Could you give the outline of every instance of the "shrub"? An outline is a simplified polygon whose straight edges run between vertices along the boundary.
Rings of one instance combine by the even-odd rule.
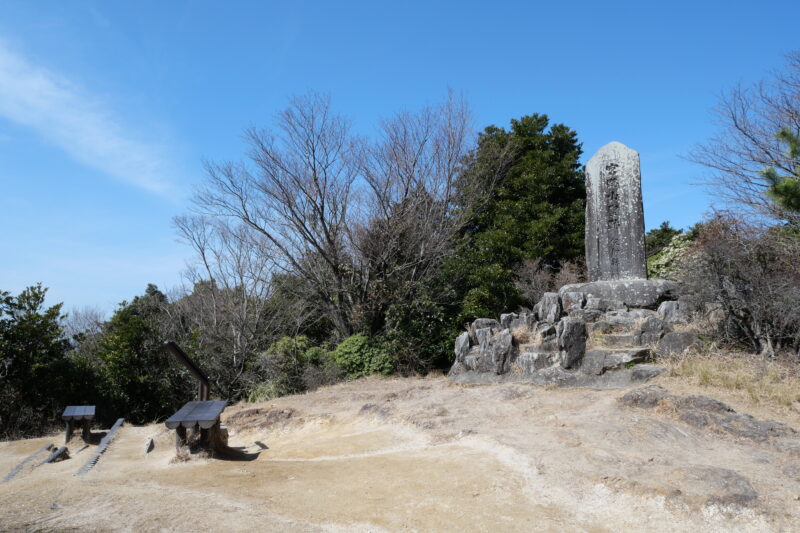
[[[247,401],[252,403],[268,401],[282,395],[280,388],[276,381],[272,380],[257,385],[248,391],[247,397]]]
[[[703,227],[697,242],[686,258],[682,281],[698,304],[715,303],[725,314],[717,335],[723,340],[743,345],[758,353],[771,356],[783,351],[800,354],[800,261],[800,237],[795,230],[779,227],[764,228],[755,226],[731,215],[719,215]]]
[[[647,267],[648,277],[652,279],[661,279],[676,280],[680,278],[682,265],[688,254],[692,246],[693,242],[689,234],[680,233],[673,236],[669,243],[653,255],[649,256],[646,263]]]
[[[388,375],[393,369],[393,361],[384,343],[376,339],[371,339],[361,334],[355,334],[342,341],[332,353],[334,362],[343,369],[348,378],[357,378],[373,374],[379,374]]]
[[[319,346],[313,346],[305,352],[306,367],[303,371],[302,380],[304,385],[307,390],[313,390],[319,387],[334,384],[341,380],[343,376],[343,372],[341,368],[334,360],[331,352]]]
[[[253,391],[262,391],[258,394],[275,394],[271,397],[298,393],[305,390],[302,377],[306,362],[305,353],[311,347],[310,342],[306,336],[288,337],[282,338],[271,345],[267,352],[262,357],[261,366],[268,379],[268,383],[258,385]],[[248,397],[255,393],[251,392]]]
[[[516,278],[515,285],[527,303],[533,306],[541,299],[544,293],[558,291],[563,285],[578,283],[586,280],[584,267],[576,262],[567,261],[559,268],[546,264],[540,259],[525,260],[515,273]]]

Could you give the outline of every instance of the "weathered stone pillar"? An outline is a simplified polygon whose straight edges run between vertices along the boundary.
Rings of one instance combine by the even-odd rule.
[[[587,267],[590,281],[611,280],[646,279],[644,236],[644,226],[639,153],[620,143],[611,142],[600,149],[586,164],[586,189],[587,195],[585,241]]]

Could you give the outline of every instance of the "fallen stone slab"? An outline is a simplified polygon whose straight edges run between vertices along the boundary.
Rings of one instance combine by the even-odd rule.
[[[70,458],[69,451],[65,445],[56,449],[46,458],[36,466],[43,466],[41,465],[62,461]]]

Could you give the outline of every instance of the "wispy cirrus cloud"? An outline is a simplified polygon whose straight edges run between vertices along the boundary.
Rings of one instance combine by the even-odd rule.
[[[39,135],[63,150],[80,163],[155,194],[165,195],[174,188],[170,180],[171,165],[158,145],[137,139],[127,132],[121,120],[105,107],[100,98],[81,88],[64,76],[37,66],[13,51],[0,40],[0,116],[33,130]]]

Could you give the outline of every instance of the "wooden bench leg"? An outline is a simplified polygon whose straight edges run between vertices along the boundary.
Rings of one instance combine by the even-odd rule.
[[[179,451],[185,446],[186,442],[186,428],[182,426],[178,426],[175,431],[176,431],[176,449]]]
[[[90,425],[91,421],[88,419],[84,419],[82,423],[82,437],[84,441],[84,442],[89,443],[91,436],[91,432]]]
[[[65,443],[68,443],[72,437],[73,431],[73,420],[70,419],[65,422],[66,424],[66,430]]]

